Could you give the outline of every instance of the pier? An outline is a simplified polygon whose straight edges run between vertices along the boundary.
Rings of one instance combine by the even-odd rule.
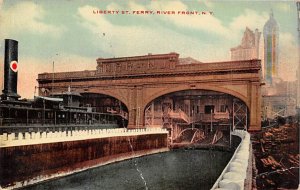
[[[186,64],[186,58],[179,58],[179,54],[175,53],[150,55],[120,58],[98,59],[96,70],[88,71],[49,73],[38,74],[39,96],[32,101],[19,101],[15,97],[1,101],[0,154],[1,166],[0,177],[0,184],[2,188],[16,188],[29,186],[48,180],[76,173],[100,166],[125,160],[157,153],[166,152],[174,148],[202,149],[227,152],[233,155],[223,172],[216,174],[219,178],[210,178],[216,180],[213,189],[232,185],[240,189],[251,187],[251,150],[249,131],[261,130],[260,119],[260,60],[253,60],[210,63],[200,63],[195,60],[190,64]],[[244,167],[237,168],[238,161]],[[141,176],[142,174],[135,163],[136,169]],[[68,84],[72,80],[72,88]]]

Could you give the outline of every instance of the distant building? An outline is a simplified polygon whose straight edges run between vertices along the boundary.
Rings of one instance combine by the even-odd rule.
[[[268,20],[264,26],[263,30],[264,42],[264,78],[267,84],[272,85],[272,82],[273,78],[278,76],[278,51],[279,31],[279,27],[276,21],[273,16],[273,12],[271,11],[269,20]]]
[[[264,119],[273,119],[279,116],[284,117],[290,116],[294,116],[296,113],[296,105],[297,95],[296,91],[297,85],[297,81],[283,81],[279,78],[275,78],[274,77],[272,86],[264,86],[262,89],[262,115]]]
[[[195,59],[190,57],[185,57],[187,58],[179,58],[179,64],[194,64],[203,63]]]
[[[231,48],[231,59],[232,61],[243,60],[258,59],[259,55],[259,42],[261,34],[261,32],[258,32],[258,29],[255,30],[255,32],[251,31],[247,26],[242,39],[241,45],[237,46],[238,47]]]

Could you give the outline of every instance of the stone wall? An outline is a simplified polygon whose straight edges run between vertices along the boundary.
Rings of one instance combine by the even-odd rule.
[[[168,150],[167,145],[167,133],[162,133],[160,134],[149,134],[126,136],[120,136],[70,141],[25,145],[4,147],[0,147],[0,183],[2,188],[7,187],[20,187],[28,185],[48,179],[58,177],[101,165],[139,156]]]

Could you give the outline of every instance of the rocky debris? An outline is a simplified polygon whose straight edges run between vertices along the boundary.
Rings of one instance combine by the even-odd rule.
[[[252,172],[256,175],[252,177],[256,178],[256,186],[255,188],[263,190],[270,189],[297,189],[299,182],[299,156],[300,158],[299,149],[299,124],[292,123],[294,124],[287,124],[276,127],[263,128],[261,132],[256,133],[252,135],[253,151],[255,157],[255,161],[256,171]]]

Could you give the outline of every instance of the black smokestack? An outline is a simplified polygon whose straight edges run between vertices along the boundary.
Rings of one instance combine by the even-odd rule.
[[[17,89],[18,71],[18,41],[9,39],[5,39],[5,48],[4,67],[4,86],[2,98],[4,99],[11,100],[15,100],[19,98],[20,97],[17,93]]]

